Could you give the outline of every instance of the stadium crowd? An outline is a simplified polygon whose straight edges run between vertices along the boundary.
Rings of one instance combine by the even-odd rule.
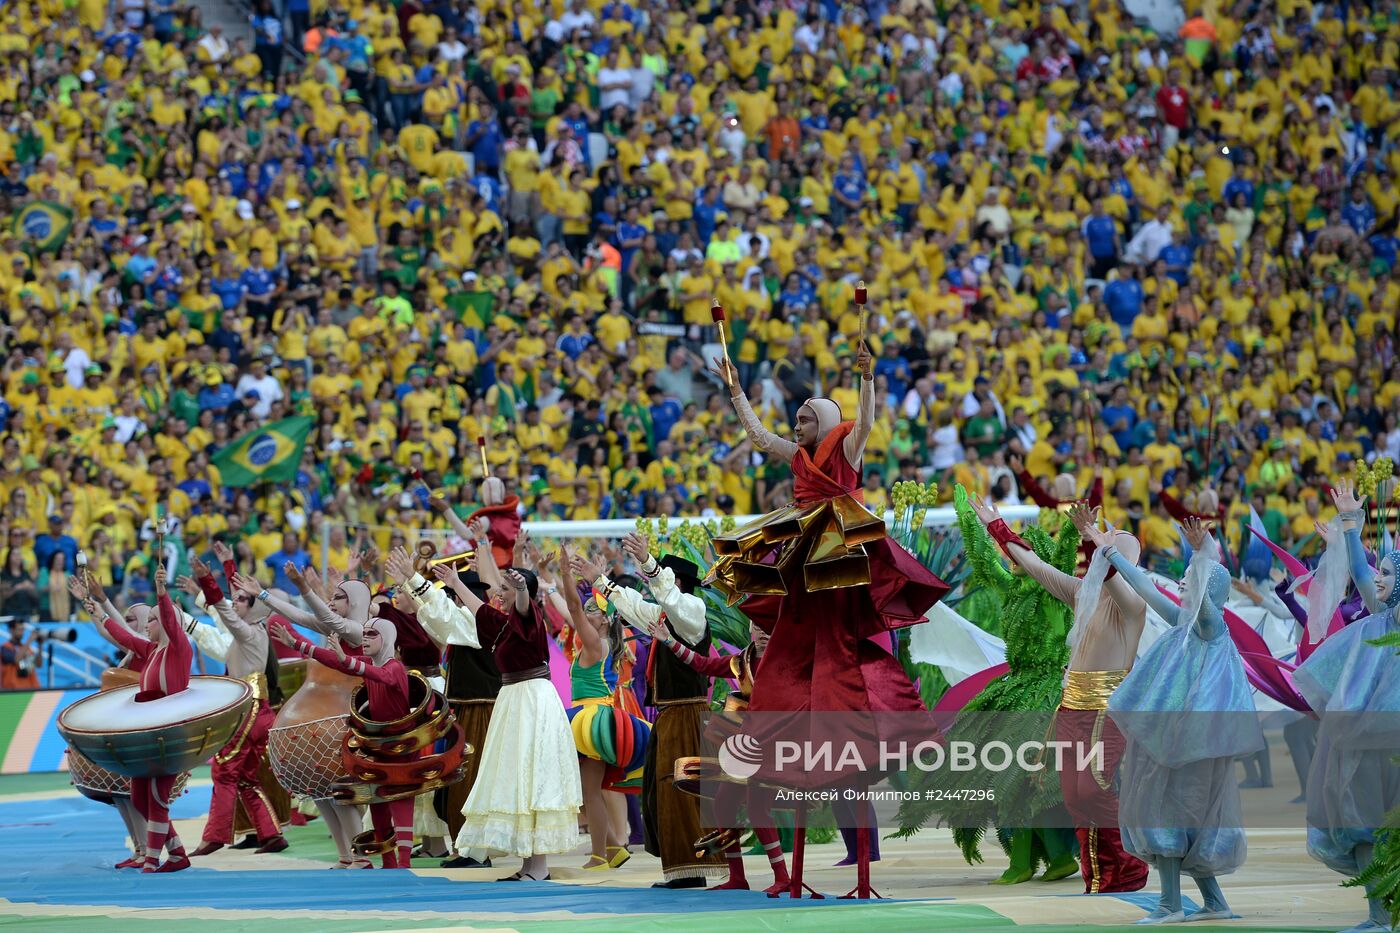
[[[185,544],[202,553],[222,534],[246,538],[259,565],[319,562],[314,532],[329,518],[331,565],[343,568],[363,535],[385,552],[414,529],[445,527],[414,491],[420,478],[465,514],[477,496],[477,437],[529,519],[751,514],[787,500],[791,476],[750,448],[709,368],[712,298],[728,311],[731,353],[765,423],[781,433],[804,398],[820,392],[855,410],[851,360],[862,334],[876,357],[878,420],[866,446],[867,502],[878,509],[896,479],[956,480],[1002,504],[1019,502],[1018,463],[1048,488],[1053,475],[1103,476],[1105,517],[1142,534],[1148,555],[1177,547],[1159,491],[1186,501],[1207,482],[1218,491],[1233,530],[1252,504],[1279,541],[1311,549],[1320,477],[1380,455],[1400,459],[1400,370],[1395,366],[1399,27],[1396,3],[1188,0],[1185,38],[1148,29],[1113,0],[1064,5],[1012,0],[991,4],[577,0],[543,3],[288,0],[285,11],[258,0],[251,43],[203,27],[199,5],[37,1],[0,7],[0,189],[16,224],[0,234],[4,398],[0,402],[1,614],[67,618],[65,582],[81,547],[101,583],[146,591],[156,506]],[[225,487],[212,455],[255,427],[300,414],[316,419],[294,483]],[[864,322],[852,300],[859,279],[872,296]]]

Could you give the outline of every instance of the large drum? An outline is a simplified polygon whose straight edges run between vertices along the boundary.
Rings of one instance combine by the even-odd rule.
[[[72,784],[84,797],[110,805],[115,797],[129,797],[131,793],[131,778],[100,767],[91,761],[74,748],[70,747],[67,753],[67,766]],[[181,772],[177,778],[172,794],[172,798],[183,795],[188,777],[188,772]]]
[[[227,742],[255,704],[252,687],[242,680],[219,676],[194,676],[186,690],[149,701],[137,703],[138,683],[103,691],[78,701],[59,713],[57,728],[73,749],[99,767],[130,777],[154,777],[176,775],[204,763]]]
[[[305,682],[283,705],[269,734],[268,751],[270,763],[279,783],[291,794],[312,799],[330,799],[334,782],[347,775],[341,756],[353,691],[362,681],[313,661],[307,661]]]

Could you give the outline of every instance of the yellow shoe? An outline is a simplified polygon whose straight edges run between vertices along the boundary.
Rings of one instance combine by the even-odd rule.
[[[590,855],[588,860],[581,869],[586,871],[609,870],[612,866],[608,860],[596,855]]]
[[[608,862],[609,867],[615,869],[620,867],[630,859],[631,854],[625,846],[610,846],[607,847],[610,854]]]

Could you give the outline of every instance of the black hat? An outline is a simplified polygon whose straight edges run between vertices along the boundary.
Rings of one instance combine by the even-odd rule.
[[[676,555],[666,555],[660,559],[660,566],[671,570],[675,576],[677,585],[684,593],[691,593],[700,586],[699,568],[692,562]]]
[[[459,578],[474,595],[485,602],[489,597],[489,586],[484,583],[476,571],[472,570],[466,570],[459,573]]]

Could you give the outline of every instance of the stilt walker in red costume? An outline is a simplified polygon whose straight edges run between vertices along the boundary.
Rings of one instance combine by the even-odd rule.
[[[924,612],[948,591],[948,586],[887,536],[883,520],[865,509],[861,492],[863,452],[873,422],[875,403],[871,356],[862,340],[856,360],[862,374],[859,410],[854,421],[843,421],[839,404],[828,398],[811,398],[798,409],[792,442],[776,436],[761,426],[739,384],[736,369],[727,357],[715,360],[715,370],[726,386],[753,447],[792,466],[795,504],[714,540],[718,558],[707,581],[732,598],[749,595],[743,609],[771,637],[754,684],[751,712],[789,714],[766,721],[810,722],[810,712],[924,712],[924,706],[898,659],[873,638],[923,620]],[[858,827],[862,858],[860,891],[868,892],[869,827]],[[818,786],[843,779],[810,771],[801,778]],[[894,723],[890,717],[871,720],[867,727],[879,731]],[[792,891],[800,890],[800,874],[794,871]],[[753,806],[751,793],[750,815],[755,821],[763,815]]]
[[[480,496],[483,506],[468,517],[465,524],[470,525],[478,520],[484,521],[489,542],[498,567],[504,569],[512,567],[514,546],[521,530],[520,502],[518,496],[506,496],[504,483],[498,477],[490,476],[483,481],[480,488]]]
[[[258,853],[284,851],[288,846],[260,784],[259,766],[266,749],[269,731],[277,716],[270,702],[270,690],[275,684],[268,677],[270,646],[267,625],[269,610],[247,594],[235,594],[236,604],[226,598],[207,565],[195,558],[190,568],[211,612],[216,613],[232,638],[225,656],[228,676],[248,681],[254,687],[255,704],[244,723],[214,757],[210,772],[214,785],[209,814],[200,846],[191,854],[196,857],[208,855],[232,843],[236,803],[241,801],[254,825],[259,843]],[[230,579],[235,570],[230,560],[224,571]]]
[[[369,717],[381,723],[399,721],[411,712],[407,669],[395,656],[397,630],[393,623],[381,618],[373,618],[364,624],[362,645],[365,656],[347,656],[338,639],[331,640],[335,650],[315,646],[288,626],[278,626],[274,632],[279,641],[326,666],[364,679]],[[394,839],[394,846],[383,853],[383,868],[409,868],[413,841],[413,797],[370,805],[376,840]]]
[[[1132,668],[1145,622],[1146,604],[1107,564],[1106,558],[1097,555],[1082,578],[1066,575],[1039,558],[1024,540],[1013,532],[992,505],[977,497],[970,497],[971,507],[1005,554],[1056,598],[1073,609],[1074,619],[1069,638],[1070,655],[1056,727],[1056,740],[1078,743],[1103,742],[1105,750],[1103,771],[1092,768],[1061,772],[1061,787],[1067,807],[1075,821],[1086,893],[1136,892],[1147,883],[1147,864],[1124,851],[1118,826],[1118,801],[1112,781],[1125,747],[1124,738],[1107,715],[1108,699]],[[1115,534],[1116,547],[1131,561],[1137,561],[1141,545],[1131,534],[1120,531]],[[1093,521],[1092,513],[1077,508],[1068,514],[1084,536],[1084,523]]]
[[[180,618],[167,592],[165,568],[159,567],[156,572],[155,587],[158,603],[157,610],[147,622],[146,638],[143,638],[109,618],[90,597],[85,608],[93,618],[101,618],[103,626],[111,637],[141,660],[143,665],[137,702],[147,702],[186,690],[189,685],[193,651],[180,624]],[[170,823],[169,808],[177,775],[155,777],[132,777],[132,803],[147,822],[147,837],[143,873],[180,871],[191,864],[181,842]],[[159,863],[162,850],[168,850],[170,856],[164,864]]]

